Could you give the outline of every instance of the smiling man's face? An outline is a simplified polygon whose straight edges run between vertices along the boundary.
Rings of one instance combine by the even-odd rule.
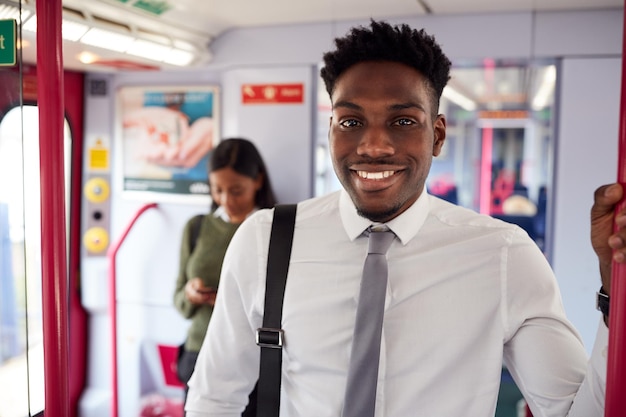
[[[445,140],[446,129],[445,118],[440,115],[433,119],[432,101],[426,79],[415,69],[397,62],[375,61],[356,64],[344,72],[338,79],[331,97],[333,107],[329,135],[330,149],[335,171],[340,181],[352,199],[360,215],[373,221],[386,222],[400,214],[416,201],[423,190],[433,157],[438,155]]]

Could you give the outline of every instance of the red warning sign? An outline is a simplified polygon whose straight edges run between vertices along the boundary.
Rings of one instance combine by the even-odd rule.
[[[300,83],[298,84],[248,84],[242,85],[241,91],[243,104],[263,104],[286,103],[304,103],[304,85]]]

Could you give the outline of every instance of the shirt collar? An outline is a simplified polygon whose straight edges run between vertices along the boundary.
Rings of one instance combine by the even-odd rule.
[[[393,231],[402,243],[404,245],[410,241],[418,232],[424,223],[429,211],[429,195],[425,189],[416,201],[404,212],[385,224]],[[350,240],[354,240],[361,235],[366,228],[373,224],[372,221],[358,215],[356,208],[349,195],[345,190],[341,190],[339,205],[340,214],[343,226]]]
[[[219,218],[225,222],[230,223],[230,218],[223,206],[218,206],[218,208],[213,212],[213,216],[217,218]],[[247,218],[252,214],[258,210],[258,207],[256,207],[245,217]]]

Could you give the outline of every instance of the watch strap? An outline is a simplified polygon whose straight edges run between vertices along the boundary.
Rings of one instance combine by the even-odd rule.
[[[609,295],[605,292],[603,287],[602,286],[598,292],[597,291],[596,306],[597,310],[601,311],[603,315],[608,317],[609,315],[609,311],[610,299]]]

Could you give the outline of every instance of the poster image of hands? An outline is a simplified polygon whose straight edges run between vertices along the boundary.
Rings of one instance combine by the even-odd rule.
[[[118,143],[118,149],[122,152],[123,191],[134,195],[144,193],[148,199],[155,199],[154,192],[178,201],[184,196],[203,196],[208,199],[208,181],[207,166],[209,154],[219,140],[218,111],[218,86],[174,87],[143,87],[123,87],[118,90],[118,125],[121,139]]]

